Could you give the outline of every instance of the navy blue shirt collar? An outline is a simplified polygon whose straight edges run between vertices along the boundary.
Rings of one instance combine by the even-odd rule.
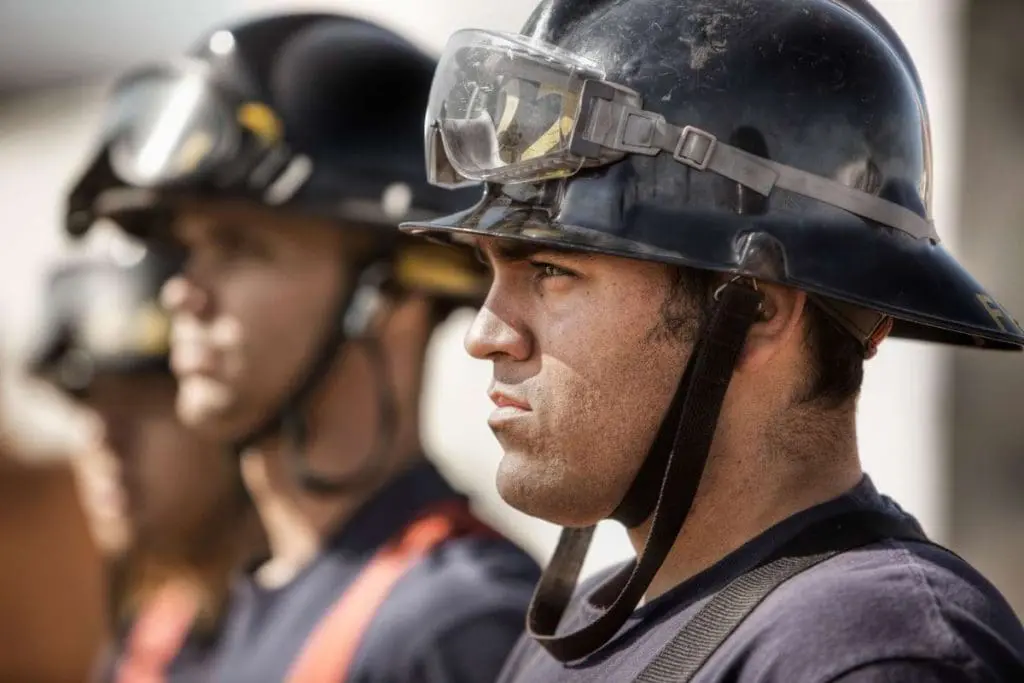
[[[626,627],[651,619],[657,619],[667,611],[674,611],[698,601],[714,593],[734,578],[760,564],[779,548],[809,526],[822,520],[856,510],[870,510],[881,511],[903,517],[907,514],[892,500],[878,492],[869,476],[865,474],[853,488],[838,497],[792,515],[743,545],[710,567],[635,610]],[[601,588],[597,586],[589,592],[583,604],[583,610],[589,620],[595,618],[601,611],[594,598]]]

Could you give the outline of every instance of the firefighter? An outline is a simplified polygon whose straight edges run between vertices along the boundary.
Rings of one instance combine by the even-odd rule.
[[[932,170],[927,110],[915,68],[892,28],[864,0],[543,0],[519,35],[468,30],[455,33],[439,63],[425,120],[431,182],[446,187],[485,181],[485,198],[446,218],[406,223],[406,230],[473,247],[493,269],[493,285],[465,341],[470,355],[493,362],[491,427],[504,449],[497,480],[502,497],[517,509],[567,527],[530,607],[529,635],[512,655],[502,682],[640,681],[833,682],[1024,680],[1024,631],[1001,594],[965,561],[928,540],[915,520],[875,488],[860,466],[854,418],[864,363],[887,336],[990,349],[1020,350],[1024,331],[944,249],[930,217]],[[610,517],[625,524],[638,557],[571,593],[595,523]]]
[[[231,446],[268,537],[270,556],[241,578],[231,597],[220,638],[213,648],[176,648],[173,643],[120,657],[122,671],[174,681],[493,681],[522,628],[527,603],[539,572],[532,558],[478,520],[462,497],[427,459],[419,437],[419,399],[430,332],[457,306],[477,304],[486,287],[486,271],[464,253],[402,236],[395,227],[402,218],[438,216],[465,202],[468,194],[434,188],[426,182],[419,135],[435,61],[402,38],[375,24],[334,14],[302,13],[267,16],[209,32],[184,58],[140,70],[120,80],[100,150],[69,198],[68,230],[79,234],[103,218],[152,242],[178,244],[188,253],[184,270],[164,286],[163,302],[173,316],[171,366],[179,382],[176,412],[195,431]]]
[[[200,641],[215,639],[233,570],[261,548],[259,525],[236,468],[217,443],[200,437],[178,420],[175,411],[176,384],[169,366],[170,320],[159,304],[159,288],[180,263],[173,255],[124,244],[120,253],[131,254],[122,262],[111,256],[75,258],[55,266],[47,284],[47,321],[31,364],[34,373],[86,409],[94,421],[93,443],[72,460],[81,502],[96,546],[106,560],[110,634],[119,647],[146,634],[133,629],[134,624],[152,624],[157,628],[186,614],[191,627],[181,635]],[[108,678],[111,662],[98,658],[99,679]]]

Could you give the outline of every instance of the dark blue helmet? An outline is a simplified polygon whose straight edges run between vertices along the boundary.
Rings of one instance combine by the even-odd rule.
[[[486,181],[486,196],[473,207],[433,221],[409,221],[405,228],[451,240],[463,232],[505,237],[750,276],[799,288],[872,351],[882,329],[910,339],[1014,350],[1024,344],[1022,328],[942,246],[930,216],[933,181],[929,119],[918,75],[896,33],[865,0],[816,0],[695,2],[546,0],[536,9],[520,36],[468,31],[456,33],[441,60],[430,99],[427,124],[428,171],[436,184],[456,187],[466,181]]]
[[[476,191],[450,192],[428,184],[423,172],[422,117],[436,61],[398,35],[366,21],[333,14],[307,13],[273,15],[210,31],[183,57],[135,70],[117,81],[96,157],[69,194],[66,230],[75,235],[84,233],[100,217],[112,218],[131,233],[150,234],[159,226],[152,216],[177,196],[246,199],[273,207],[337,218],[349,224],[385,226],[380,237],[393,240],[393,228],[401,218],[435,216],[455,211],[474,199]]]

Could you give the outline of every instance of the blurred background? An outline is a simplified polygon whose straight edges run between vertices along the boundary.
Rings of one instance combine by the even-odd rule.
[[[65,459],[83,445],[83,417],[56,393],[30,380],[21,369],[44,305],[42,286],[46,267],[70,248],[60,230],[64,194],[73,175],[82,170],[97,131],[105,92],[116,73],[136,63],[179,53],[215,23],[273,9],[336,9],[382,22],[436,54],[452,31],[467,26],[517,30],[532,8],[535,0],[337,0],[312,4],[275,0],[0,0],[0,412],[3,429],[0,459],[0,657],[34,647],[33,633],[66,642],[68,652],[87,651],[95,624],[63,615],[89,612],[89,587],[99,572],[79,513]],[[1024,465],[1024,358],[1018,355],[946,350],[890,340],[869,364],[859,417],[863,462],[878,486],[919,517],[931,535],[963,555],[985,573],[1024,616]],[[1019,0],[873,0],[907,43],[922,76],[932,118],[935,155],[935,216],[944,242],[1010,311],[1024,317],[1024,230],[1024,131],[1019,123],[1024,117],[1024,3]],[[423,425],[429,448],[446,474],[478,500],[483,513],[544,561],[553,549],[558,529],[504,508],[492,487],[499,450],[485,424],[488,365],[466,359],[460,341],[472,314],[460,311],[443,327],[433,346]],[[630,554],[620,528],[602,528],[586,566],[587,573]]]

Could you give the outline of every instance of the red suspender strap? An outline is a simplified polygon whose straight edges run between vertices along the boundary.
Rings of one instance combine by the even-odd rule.
[[[170,582],[161,588],[145,606],[131,629],[124,654],[115,678],[116,683],[160,683],[164,681],[167,668],[185,641],[198,611],[198,602],[194,592],[187,584]]]
[[[457,500],[432,508],[408,525],[399,536],[380,549],[372,558],[353,583],[332,606],[314,631],[286,679],[288,683],[339,683],[345,680],[363,635],[377,610],[398,580],[417,562],[446,540],[463,536],[496,536],[494,532],[472,516],[466,501]]]

